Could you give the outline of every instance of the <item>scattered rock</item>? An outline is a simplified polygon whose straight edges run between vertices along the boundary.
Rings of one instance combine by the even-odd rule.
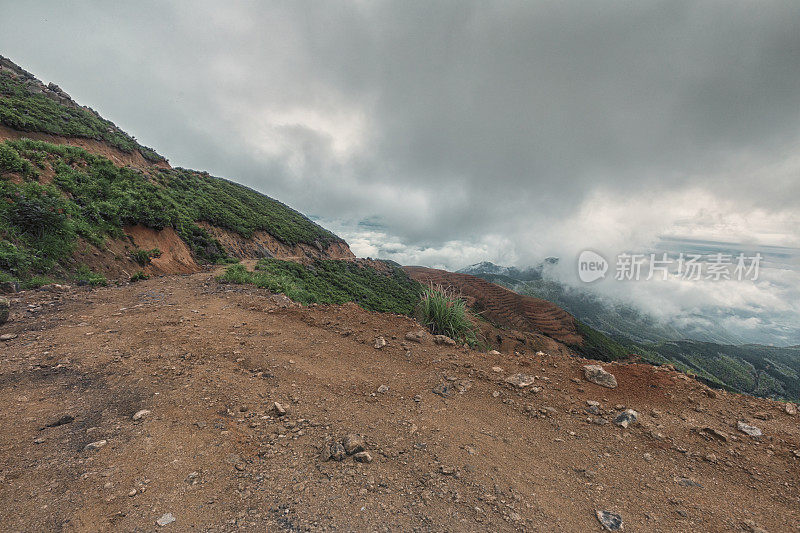
[[[631,424],[637,423],[639,414],[635,410],[631,409],[627,409],[619,414],[614,418],[613,423],[623,428],[627,428]]]
[[[443,345],[454,346],[457,344],[454,340],[447,336],[443,335],[435,335],[434,337],[434,341],[436,344]]]
[[[519,373],[506,377],[505,379],[506,382],[518,388],[523,388],[528,386],[533,385],[535,378],[531,375]]]
[[[405,339],[413,342],[422,343],[425,337],[425,331],[421,329],[415,331],[409,332],[405,334]]]
[[[597,510],[596,513],[597,518],[605,530],[612,531],[619,531],[623,529],[623,521],[621,515],[609,511],[601,510]]]
[[[342,445],[347,455],[351,455],[365,450],[365,444],[364,440],[362,436],[357,434],[347,434],[342,440]]]
[[[160,527],[164,527],[176,521],[176,518],[170,513],[166,513],[156,520],[156,524]]]
[[[333,460],[336,461],[343,461],[347,455],[344,448],[340,442],[336,441],[327,441],[323,444],[319,458],[323,461]]]
[[[786,414],[793,416],[797,414],[798,410],[797,405],[793,403],[786,403],[784,407],[784,410]]]
[[[15,281],[8,281],[0,283],[0,293],[4,293],[9,294],[16,293],[20,291],[20,286],[19,282]]]
[[[710,440],[717,440],[723,442],[728,442],[728,435],[725,433],[710,427],[706,427],[699,430],[700,435]]]
[[[386,385],[380,385],[377,390],[378,393],[383,394],[389,391],[389,387]]]
[[[42,429],[47,428],[51,428],[56,427],[70,423],[74,421],[75,417],[66,413],[56,420],[50,423],[45,425]]]
[[[85,444],[84,450],[96,450],[101,448],[107,444],[107,440],[100,440],[98,441],[92,442],[86,445]]]
[[[374,345],[375,350],[376,349],[380,349],[386,346],[388,344],[387,343],[384,337],[380,336],[381,337],[376,337]]]
[[[446,382],[442,382],[434,387],[432,390],[433,393],[441,396],[446,397],[450,396],[452,392],[452,388],[450,384]]]
[[[277,401],[273,403],[272,410],[276,415],[276,416],[281,417],[287,414],[287,410],[286,409],[282,404]]]
[[[742,421],[737,421],[737,429],[743,433],[747,434],[749,436],[753,437],[757,437],[762,436],[762,432],[759,428],[755,426],[749,425]]]
[[[151,411],[146,409],[143,409],[138,411],[132,416],[132,420],[135,421],[139,421],[144,419],[148,417],[151,413]]]
[[[372,463],[373,459],[372,455],[367,451],[361,451],[354,454],[353,458],[356,462],[365,463]]]
[[[7,298],[0,297],[0,325],[5,323],[8,319],[9,315],[10,303]]]
[[[600,365],[587,365],[583,367],[586,380],[601,386],[609,388],[617,388],[617,382],[614,375],[606,371]]]

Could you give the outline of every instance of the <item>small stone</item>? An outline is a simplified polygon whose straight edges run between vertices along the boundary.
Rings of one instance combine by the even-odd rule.
[[[273,403],[272,409],[276,416],[281,417],[287,414],[287,411],[284,406],[280,403],[276,401],[276,402]]]
[[[442,345],[455,346],[456,344],[455,340],[447,336],[443,335],[435,335],[434,338],[434,342],[437,344]]]
[[[380,385],[377,390],[378,393],[383,394],[389,391],[389,387],[386,385]]]
[[[10,294],[12,293],[16,293],[20,291],[20,286],[19,282],[15,281],[9,281],[0,283],[0,293],[6,293]]]
[[[409,332],[405,334],[405,339],[413,342],[422,343],[425,337],[425,331],[421,329],[415,331]]]
[[[17,334],[13,334],[9,333],[10,334],[4,334],[0,335],[0,341],[9,341],[14,339],[17,338]]]
[[[133,497],[138,493],[137,489],[134,488],[129,491],[128,494],[129,497]]]
[[[596,515],[603,528],[609,531],[619,531],[623,529],[623,524],[622,517],[618,514],[609,511],[601,510],[597,510]]]
[[[85,444],[84,450],[96,450],[101,448],[107,444],[107,440],[102,440],[92,442],[86,445]]]
[[[330,459],[337,461],[342,461],[346,456],[346,452],[344,448],[341,443],[335,441],[329,444],[329,455]]]
[[[357,434],[347,434],[342,440],[342,445],[347,455],[351,455],[365,450],[365,444],[364,440],[362,436]]]
[[[176,521],[176,518],[170,513],[166,513],[156,520],[156,524],[160,527],[164,527]]]
[[[3,324],[7,322],[9,315],[10,303],[8,299],[0,296],[0,324]],[[8,339],[3,339],[6,340]]]
[[[600,402],[593,400],[587,400],[586,402],[588,406],[598,407],[600,406]]]
[[[762,432],[759,428],[755,426],[749,425],[742,421],[737,421],[737,429],[743,433],[747,434],[749,436],[753,437],[757,437],[762,436]]]
[[[535,379],[534,376],[522,373],[518,373],[513,375],[509,376],[505,379],[506,382],[518,388],[523,388],[534,384]]]
[[[380,336],[381,337],[376,337],[374,344],[374,348],[376,349],[380,349],[386,346],[388,344],[387,343],[384,337]]]
[[[65,414],[56,420],[52,422],[45,425],[45,428],[51,428],[56,427],[70,423],[71,423],[76,419],[73,415]]]
[[[434,387],[432,390],[433,393],[441,396],[446,397],[450,396],[452,392],[452,388],[450,384],[445,382],[442,382]]]
[[[132,420],[134,421],[138,421],[142,420],[147,417],[151,414],[151,410],[143,409],[138,411],[132,416]]]
[[[644,460],[649,462],[652,461],[653,458],[651,454],[649,453],[644,453],[643,456]]]
[[[373,459],[372,455],[367,451],[361,451],[354,454],[353,458],[356,462],[365,463],[372,463]]]
[[[492,350],[487,353],[490,355],[496,356],[501,354],[502,353],[496,350]]]
[[[607,388],[617,388],[617,382],[614,375],[606,371],[600,365],[586,365],[583,367],[586,380]]]
[[[498,366],[494,366],[491,368],[492,372],[498,373],[502,373],[503,371],[502,367]]]
[[[614,418],[613,423],[623,428],[627,428],[631,424],[635,424],[638,420],[638,412],[632,409],[627,409],[621,413]]]
[[[784,410],[786,414],[793,416],[797,415],[798,409],[796,404],[792,403],[786,403],[784,407]]]

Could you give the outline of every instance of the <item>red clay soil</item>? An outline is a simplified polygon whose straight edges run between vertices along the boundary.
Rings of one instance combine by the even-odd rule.
[[[405,334],[420,327],[407,317],[366,312],[354,305],[303,307],[254,287],[220,285],[209,272],[163,277],[117,287],[24,292],[12,296],[10,320],[0,332],[17,336],[0,344],[0,522],[5,531],[602,531],[594,513],[604,509],[621,514],[626,531],[796,531],[800,523],[800,424],[778,402],[713,391],[677,372],[638,364],[603,365],[618,378],[618,388],[606,389],[582,379],[585,360],[561,355],[494,355],[434,344],[429,335],[420,343],[404,341]],[[324,461],[319,455],[324,442],[350,433],[363,434],[372,463]],[[639,421],[625,429],[609,423],[623,407],[639,411]],[[504,380],[520,371],[535,376],[534,385],[520,390]],[[764,436],[752,438],[735,429],[739,419],[761,428]],[[176,521],[161,528],[155,522],[168,512]],[[272,407],[277,400],[289,411],[282,417]],[[378,335],[388,342],[381,350],[373,348]],[[596,413],[589,413],[587,400],[599,402]],[[140,409],[150,412],[133,421]]]
[[[568,313],[551,302],[519,294],[475,276],[422,267],[402,267],[412,278],[426,285],[431,284],[454,289],[463,295],[475,300],[476,307],[484,317],[494,323],[522,331],[533,331],[542,333],[565,344],[582,344],[582,338],[576,329],[574,318]]]
[[[129,153],[120,150],[101,141],[78,137],[65,137],[44,133],[19,131],[0,125],[0,142],[7,140],[13,140],[23,138],[44,141],[54,144],[76,146],[84,149],[94,154],[104,156],[119,166],[130,166],[140,168],[154,167],[172,168],[166,160],[155,163],[148,161],[137,151]]]
[[[200,271],[200,266],[196,263],[188,246],[178,235],[173,228],[169,227],[159,230],[138,225],[125,227],[124,231],[136,247],[143,250],[152,250],[157,248],[162,254],[158,257],[153,257],[147,269],[148,273],[163,274],[182,274]]]

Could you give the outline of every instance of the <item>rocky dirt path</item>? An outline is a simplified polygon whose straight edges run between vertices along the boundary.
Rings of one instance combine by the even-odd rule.
[[[602,531],[596,511],[608,511],[609,528],[619,514],[627,531],[793,531],[800,525],[798,477],[799,420],[776,402],[711,391],[675,372],[639,365],[603,365],[616,376],[618,388],[610,389],[585,381],[584,360],[547,354],[491,355],[404,337],[419,327],[409,318],[365,312],[353,305],[338,307],[301,307],[257,289],[217,284],[210,272],[186,276],[158,278],[121,287],[59,292],[30,291],[14,295],[11,320],[0,331],[15,337],[0,343],[0,522],[4,531],[516,531]],[[372,462],[323,460],[320,450],[349,433],[361,435]],[[627,408],[637,411],[637,420],[624,429],[612,421]],[[764,433],[754,438],[736,428],[740,419]],[[387,345],[375,349],[379,335]]]

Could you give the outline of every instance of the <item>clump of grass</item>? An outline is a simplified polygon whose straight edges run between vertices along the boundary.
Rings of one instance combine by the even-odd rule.
[[[132,282],[136,282],[142,280],[146,280],[150,278],[150,276],[146,274],[141,270],[139,270],[133,274],[130,278],[131,283]]]
[[[431,286],[425,289],[417,307],[417,317],[433,334],[445,335],[459,342],[466,343],[474,347],[478,342],[475,327],[469,318],[469,312],[463,299],[453,291],[438,287]]]
[[[107,286],[108,282],[105,276],[99,273],[94,272],[85,265],[81,265],[77,270],[75,276],[75,280],[80,283],[92,286]]]
[[[141,266],[145,266],[150,263],[152,258],[156,258],[161,256],[162,252],[157,248],[149,250],[139,249],[138,248],[130,252],[130,255],[133,260]]]

